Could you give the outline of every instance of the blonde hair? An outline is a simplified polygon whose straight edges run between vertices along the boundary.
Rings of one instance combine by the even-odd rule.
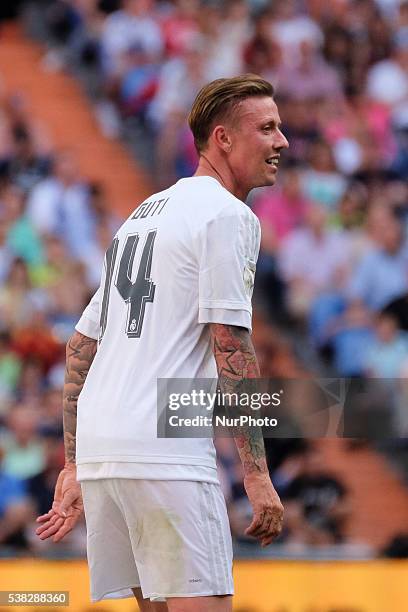
[[[217,79],[204,86],[197,95],[193,104],[187,121],[193,134],[196,148],[199,153],[206,148],[213,124],[217,121],[229,119],[241,101],[249,97],[255,96],[260,97],[273,97],[274,93],[272,84],[255,74],[246,74],[231,78],[223,78]]]

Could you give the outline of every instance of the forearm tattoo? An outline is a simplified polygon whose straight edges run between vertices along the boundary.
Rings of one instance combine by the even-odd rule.
[[[97,349],[97,341],[81,334],[78,332],[74,332],[67,345],[66,354],[66,364],[65,379],[63,391],[63,414],[65,457],[66,462],[75,464],[76,452],[77,401],[84,384],[87,375],[96,353]]]
[[[256,379],[260,377],[260,372],[254,348],[248,331],[244,328],[230,325],[216,324],[210,324],[213,351],[217,366],[219,387],[222,393],[246,393],[250,394],[257,390],[257,383]],[[244,471],[245,475],[256,472],[263,473],[268,473],[261,427],[243,427],[234,428],[233,433]]]

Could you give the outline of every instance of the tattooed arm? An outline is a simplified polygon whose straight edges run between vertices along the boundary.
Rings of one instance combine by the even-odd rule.
[[[96,353],[97,347],[97,341],[78,332],[74,332],[67,345],[66,354],[66,364],[65,381],[63,391],[63,413],[65,456],[66,464],[75,464],[76,451],[77,404],[79,395],[82,390],[87,375]]]
[[[244,485],[254,513],[251,525],[247,528],[246,533],[258,538],[263,546],[269,545],[282,529],[283,511],[282,505],[270,479],[266,460],[262,429],[255,427],[239,427],[234,430],[234,438],[244,471]],[[256,379],[260,377],[260,372],[254,348],[248,330],[244,328],[230,325],[216,324],[210,324],[211,338],[214,356],[216,361],[220,388],[222,393],[239,393],[244,392],[250,394],[257,390]]]
[[[83,509],[81,489],[76,477],[76,437],[77,415],[77,402],[97,350],[97,341],[75,331],[67,344],[66,355],[66,369],[63,393],[63,411],[65,458],[65,465],[58,478],[56,485],[53,504],[51,510],[37,519],[39,526],[35,533],[43,540],[53,535],[53,542],[58,542],[68,533],[72,530],[81,515]]]

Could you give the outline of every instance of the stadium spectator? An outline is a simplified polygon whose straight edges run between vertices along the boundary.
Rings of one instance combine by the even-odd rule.
[[[286,485],[281,487],[280,492],[286,503],[287,528],[286,541],[291,544],[316,545],[318,546],[343,542],[345,538],[344,527],[351,510],[351,504],[344,484],[334,475],[324,469],[321,453],[317,447],[313,446],[304,452],[298,462],[298,473],[294,476],[296,467],[291,469],[292,477]]]
[[[243,69],[243,55],[242,51],[250,35],[249,8],[248,3],[241,0],[230,0],[224,4],[218,3],[204,3],[199,14],[200,31],[204,38],[205,42],[207,65],[207,79],[216,78],[242,73]]]
[[[3,325],[12,330],[22,325],[27,325],[33,315],[33,311],[41,310],[47,302],[47,296],[41,289],[33,288],[31,282],[27,265],[22,259],[16,258],[11,263],[7,278],[0,290],[0,312]]]
[[[10,267],[12,259],[12,254],[7,243],[8,222],[4,218],[0,216],[0,282],[3,283],[7,277]]]
[[[278,265],[279,250],[284,241],[295,229],[300,227],[304,224],[308,208],[310,204],[303,194],[301,187],[301,179],[299,171],[296,167],[287,170],[282,180],[282,185],[273,189],[266,188],[258,191],[253,200],[252,204],[254,211],[260,220],[262,229],[261,242],[261,249],[257,265],[257,286],[261,291],[271,317],[285,317],[284,288],[279,274]]]
[[[25,192],[28,192],[36,183],[47,175],[49,168],[49,159],[46,155],[41,155],[37,153],[33,138],[25,124],[15,127],[13,132],[14,150],[10,156],[0,160],[0,176],[6,176],[15,185]]]
[[[11,402],[13,395],[16,391],[17,385],[19,381],[21,370],[21,361],[16,354],[12,347],[11,334],[7,331],[0,331],[0,417],[8,408],[8,404]]]
[[[327,99],[337,102],[342,95],[340,81],[338,74],[335,69],[328,64],[318,52],[313,43],[305,40],[300,43],[298,53],[299,56],[293,65],[288,67],[283,64],[277,75],[277,80],[279,84],[279,91],[281,95],[286,95],[292,98],[301,100],[320,99]]]
[[[408,338],[406,334],[398,329],[396,318],[389,313],[385,312],[381,312],[376,315],[375,330],[375,340],[366,348],[365,367],[367,375],[371,377],[384,378],[390,379],[399,377],[401,373],[401,366],[408,358]]]
[[[20,324],[14,331],[13,336],[13,346],[16,352],[23,360],[27,360],[33,367],[35,363],[39,371],[40,381],[53,364],[54,365],[61,355],[62,346],[47,322],[46,315],[44,312],[38,310],[31,313],[31,319],[24,324]]]
[[[183,55],[192,38],[199,33],[198,15],[200,8],[200,4],[198,0],[175,0],[173,8],[168,15],[164,17],[161,23],[162,32],[165,48],[166,57],[173,57]]]
[[[310,167],[303,172],[303,190],[306,197],[327,207],[330,213],[336,207],[344,193],[346,188],[346,180],[336,169],[331,149],[329,145],[323,141],[319,141],[312,144],[310,150]]]
[[[29,265],[35,266],[43,262],[43,247],[39,236],[36,230],[26,214],[26,197],[24,192],[12,182],[4,187],[1,196],[1,204],[3,208],[3,215],[8,227],[7,234],[7,244],[10,250],[16,257],[20,257]]]
[[[359,300],[369,308],[375,310],[379,310],[395,299],[406,293],[408,289],[408,253],[403,228],[399,220],[390,212],[386,217],[386,222],[375,236],[376,245],[372,251],[366,254],[352,274],[348,291],[349,300]]]
[[[274,17],[271,34],[283,50],[283,63],[290,66],[296,63],[299,59],[302,44],[306,42],[315,47],[319,46],[323,41],[323,35],[319,26],[309,14],[299,13],[294,0],[279,0],[274,7]]]
[[[350,253],[349,243],[346,236],[340,232],[326,227],[327,221],[327,213],[323,207],[318,205],[312,205],[307,212],[305,226],[294,230],[283,242],[279,254],[279,265],[283,280],[287,285],[287,307],[294,316],[302,318],[309,312],[314,301],[320,294],[340,290],[345,281],[349,265]]]
[[[0,543],[1,547],[25,548],[27,544],[24,535],[24,529],[27,522],[33,515],[26,491],[26,488],[22,480],[4,472],[2,467],[3,451],[0,447]]]
[[[43,394],[42,404],[40,408],[41,414],[41,418],[39,426],[39,432],[41,436],[45,436],[49,438],[55,438],[61,442],[62,440],[63,426],[61,410],[61,396],[65,371],[64,362],[60,361],[51,369],[47,376],[47,388]]]
[[[278,72],[279,68],[282,62],[282,54],[281,49],[277,42],[271,37],[270,33],[273,22],[273,18],[270,10],[264,9],[257,14],[254,19],[252,35],[243,49],[243,57],[247,71],[262,75],[273,83],[276,88],[279,89]]]
[[[294,167],[287,169],[281,181],[281,185],[273,190],[269,188],[259,189],[253,200],[252,206],[261,223],[262,231],[262,250],[267,253],[275,253],[286,237],[305,223],[307,210],[311,202],[307,200],[302,191],[301,176],[298,168]]]
[[[110,209],[108,197],[104,186],[102,183],[94,182],[89,185],[89,204],[93,215],[95,219],[96,224],[101,224],[108,227],[112,235],[114,235],[121,224],[121,220],[115,212]]]
[[[121,8],[106,17],[101,36],[102,62],[105,73],[108,77],[115,77],[121,70],[121,64],[125,53],[136,46],[142,49],[148,56],[151,61],[158,60],[163,49],[163,39],[161,29],[151,13],[154,3],[150,0],[124,0]]]
[[[53,233],[41,235],[44,251],[44,260],[41,264],[37,265],[30,270],[30,276],[34,286],[48,288],[52,286],[57,282],[62,279],[65,274],[69,271],[73,264],[73,260],[70,258],[69,253],[62,238]]]
[[[28,356],[24,359],[22,359],[22,366],[19,381],[19,385],[15,395],[16,400],[20,402],[24,405],[39,405],[42,400],[45,388],[44,373],[44,369],[41,362],[37,357],[32,356]]]
[[[406,104],[408,92],[408,34],[406,30],[402,29],[395,35],[392,54],[389,58],[383,60],[373,65],[368,72],[367,77],[367,93],[373,99],[384,103],[390,106],[393,110],[398,108],[399,104]]]
[[[124,54],[123,69],[119,86],[119,102],[122,112],[126,116],[137,116],[141,121],[145,121],[145,116],[150,104],[153,99],[158,87],[158,77],[159,69],[156,63],[151,63],[142,47],[134,45]]]
[[[40,415],[33,406],[23,405],[13,407],[7,418],[7,430],[2,434],[1,441],[1,445],[3,449],[4,455],[2,466],[4,473],[10,476],[24,480],[33,476],[43,471],[45,460],[44,447],[43,440],[38,436],[37,432]]]
[[[44,448],[44,465],[42,471],[27,479],[26,483],[27,491],[33,502],[36,515],[46,513],[52,505],[54,493],[55,485],[58,475],[64,464],[64,452],[63,443],[61,438],[48,436],[45,441]]]
[[[342,300],[337,305],[337,313],[333,308],[328,314],[323,321],[320,321],[320,334],[315,334],[320,345],[326,349],[330,347],[333,351],[333,363],[336,371],[340,376],[349,377],[363,376],[367,371],[366,355],[368,348],[374,343],[374,335],[371,318],[365,307],[360,302],[354,302],[346,309]]]
[[[94,229],[93,219],[90,212],[88,198],[88,189],[81,179],[75,156],[72,151],[66,150],[61,152],[55,157],[53,175],[36,185],[29,196],[27,207],[28,216],[34,225],[41,234],[52,233],[62,237],[72,257],[85,260],[92,245],[92,233]],[[77,223],[77,218],[81,218],[81,224]]]
[[[61,343],[66,343],[78,318],[80,310],[87,300],[89,296],[89,287],[95,287],[100,281],[100,274],[98,275],[94,269],[90,270],[88,274],[82,263],[74,263],[65,271],[64,276],[60,278],[50,287],[48,292],[50,297],[51,303],[50,307],[48,311],[47,322],[51,331]],[[108,237],[104,244],[105,248],[103,252],[95,246],[93,250],[95,251],[93,264],[102,266],[103,262],[103,254],[109,246],[111,239],[111,235],[108,231]]]
[[[3,140],[1,144],[1,158],[3,162],[14,163],[17,155],[17,161],[21,161],[21,156],[24,150],[27,154],[27,146],[31,153],[30,157],[35,156],[36,163],[41,163],[41,160],[46,160],[50,154],[52,143],[46,126],[34,116],[30,107],[30,103],[22,92],[15,92],[13,93],[5,92],[0,101],[2,120]]]
[[[161,73],[157,92],[150,109],[150,119],[157,136],[157,160],[161,170],[158,180],[163,187],[177,176],[184,174],[187,169],[195,166],[197,162],[197,156],[194,150],[192,137],[184,124],[187,110],[190,106],[198,89],[205,83],[205,66],[203,57],[204,41],[200,38],[196,38],[190,42],[182,58],[173,59],[165,64]]]

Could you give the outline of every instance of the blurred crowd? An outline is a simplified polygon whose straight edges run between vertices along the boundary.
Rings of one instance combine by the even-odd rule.
[[[214,78],[245,72],[258,73],[273,82],[283,126],[291,147],[281,160],[278,186],[257,191],[249,202],[261,220],[263,237],[257,276],[258,295],[268,317],[281,325],[298,325],[306,333],[318,355],[340,376],[401,377],[408,371],[408,345],[405,334],[408,326],[404,297],[408,292],[408,246],[406,240],[408,201],[408,8],[407,0],[275,0],[182,0],[164,1],[142,0],[41,0],[49,7],[45,12],[50,49],[43,62],[50,70],[76,64],[96,74],[95,109],[102,127],[109,136],[124,134],[134,123],[154,151],[153,177],[160,188],[194,171],[197,158],[186,117],[199,86]],[[401,428],[408,427],[402,416]]]
[[[21,95],[2,91],[0,98],[0,423],[0,545],[25,548],[38,545],[33,536],[33,517],[50,509],[56,476],[64,461],[61,398],[65,367],[65,344],[90,297],[99,284],[104,253],[120,223],[106,205],[102,185],[85,183],[77,166],[75,150],[55,150],[45,126],[39,124],[30,111],[29,102]],[[84,546],[82,538],[77,544],[82,552]],[[22,529],[29,523],[31,529]]]
[[[396,0],[278,0],[269,2],[262,0],[175,0],[171,2],[144,0],[38,0],[48,48],[42,63],[45,70],[72,69],[87,80],[101,128],[107,137],[127,137],[136,126],[139,152],[150,147],[154,180],[160,188],[194,171],[197,157],[185,118],[198,88],[210,79],[250,71],[271,79],[290,149],[281,159],[278,185],[255,192],[248,201],[262,222],[262,246],[257,270],[254,338],[263,376],[303,377],[311,374],[395,380],[392,406],[386,405],[394,430],[402,438],[408,431],[406,403],[408,362],[408,256],[408,2]],[[65,343],[99,279],[103,255],[120,221],[111,213],[102,185],[84,182],[73,150],[56,151],[44,125],[37,124],[24,97],[1,91],[0,112],[0,500],[0,545],[42,552],[48,548],[33,537],[33,517],[50,509],[56,476],[63,462],[61,400]],[[325,469],[317,445],[297,439],[266,441],[272,478],[287,507],[287,525],[280,541],[290,546],[321,546],[343,544],[352,505],[345,483]],[[220,468],[234,535],[242,537],[249,510],[242,486],[242,475],[229,440],[219,440]],[[80,528],[68,541],[68,550],[84,552],[84,538]]]

